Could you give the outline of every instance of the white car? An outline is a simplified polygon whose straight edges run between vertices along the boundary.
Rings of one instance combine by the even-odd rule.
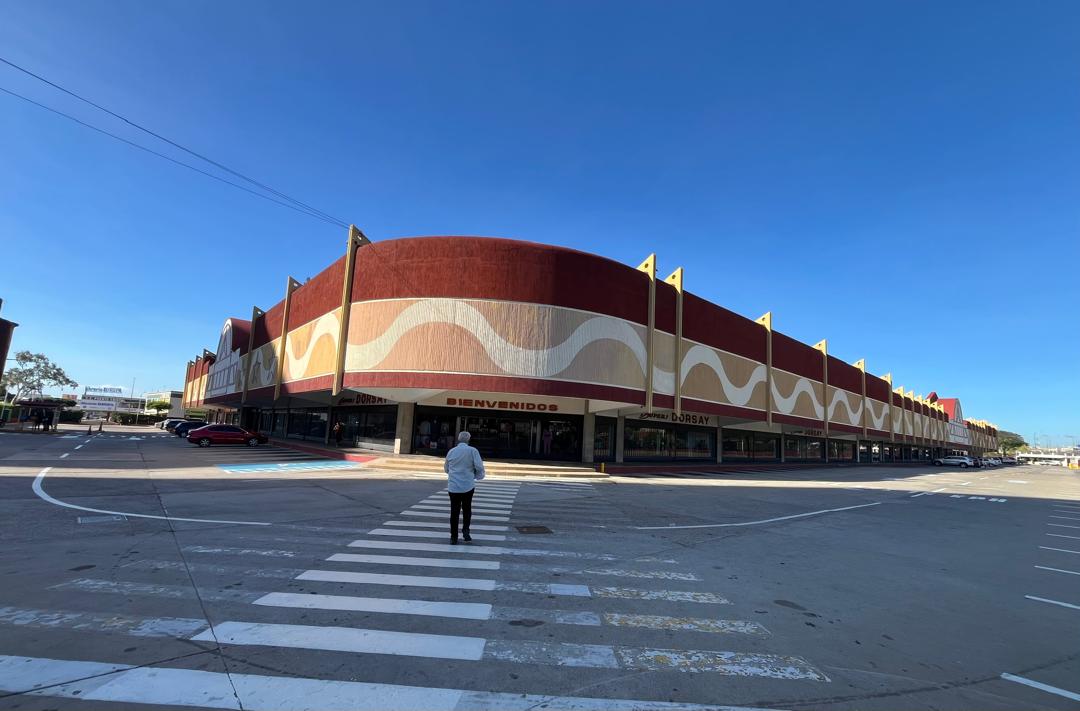
[[[957,466],[961,468],[975,467],[975,462],[971,457],[955,455],[952,455],[934,460],[933,464],[939,466]]]
[[[1002,464],[1009,465],[1016,465],[1018,462],[1017,458],[1006,456],[1001,459]]]

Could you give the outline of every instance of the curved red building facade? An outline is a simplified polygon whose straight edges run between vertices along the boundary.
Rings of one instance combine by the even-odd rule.
[[[576,250],[505,239],[470,237],[424,237],[358,244],[303,286],[290,279],[284,299],[265,312],[254,308],[251,319],[227,318],[215,352],[206,351],[188,364],[184,403],[283,437],[325,439],[334,422],[342,422],[349,443],[396,452],[445,452],[459,430],[470,429],[474,442],[489,456],[587,461],[678,460],[906,461],[926,459],[948,451],[978,453],[996,447],[996,430],[988,423],[957,419],[942,407],[827,353],[827,344],[807,345],[773,330],[768,315],[755,322],[682,290],[682,270],[660,280],[651,257],[637,268]]]

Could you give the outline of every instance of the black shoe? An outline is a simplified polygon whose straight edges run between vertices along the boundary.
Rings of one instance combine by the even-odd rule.
[[[452,545],[457,545],[458,543],[458,539],[456,538],[451,538],[450,543]],[[469,540],[467,536],[465,540]]]
[[[467,532],[463,532],[462,536],[463,534],[464,541],[468,542],[472,542],[472,540],[471,535]]]

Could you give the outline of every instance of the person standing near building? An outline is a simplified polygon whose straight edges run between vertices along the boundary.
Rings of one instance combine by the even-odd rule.
[[[457,446],[449,450],[444,461],[444,470],[448,476],[447,490],[450,498],[450,536],[452,545],[458,544],[458,523],[459,511],[462,515],[462,525],[461,532],[465,542],[471,542],[470,528],[471,520],[471,505],[476,481],[482,480],[486,476],[482,459],[477,449],[469,445],[471,435],[467,430],[459,433]]]
[[[344,431],[341,421],[337,421],[334,425],[332,429],[332,435],[335,441],[337,447],[341,447]]]

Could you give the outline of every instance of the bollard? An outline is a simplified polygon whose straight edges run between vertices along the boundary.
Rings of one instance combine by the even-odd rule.
[[[88,424],[87,436],[92,434],[92,426]]]
[[[602,462],[600,464],[600,470],[599,468],[600,473],[605,473],[605,464],[606,463]]]
[[[98,433],[102,432],[102,421],[99,420],[98,429]]]

